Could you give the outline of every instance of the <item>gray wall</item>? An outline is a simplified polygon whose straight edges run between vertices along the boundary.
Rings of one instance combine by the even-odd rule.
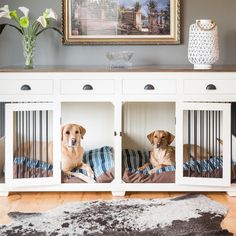
[[[51,31],[40,35],[37,40],[37,47],[35,53],[35,65],[67,65],[90,66],[107,66],[108,62],[105,56],[107,51],[126,50],[132,50],[135,54],[133,60],[134,66],[145,65],[188,65],[187,54],[188,33],[189,25],[197,19],[210,18],[217,22],[219,29],[220,53],[220,59],[217,64],[226,65],[236,65],[236,1],[234,0],[182,0],[182,41],[181,45],[169,46],[92,46],[66,46],[62,45],[60,37],[55,33]],[[24,62],[20,35],[13,28],[6,28],[0,38],[0,66],[19,65],[23,65]],[[53,8],[61,18],[61,0],[0,0],[0,6],[8,4],[12,10],[20,6],[26,6],[31,9],[31,16],[38,17],[45,8]]]

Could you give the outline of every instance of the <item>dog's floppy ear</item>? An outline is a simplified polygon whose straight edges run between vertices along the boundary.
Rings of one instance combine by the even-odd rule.
[[[62,126],[61,129],[61,142],[63,139],[63,135],[64,127],[66,126]]]
[[[153,144],[153,138],[155,131],[147,135],[147,137],[151,144]]]
[[[79,127],[80,133],[81,135],[82,140],[84,135],[85,135],[86,131],[86,129],[84,127],[80,126]]]
[[[171,144],[175,138],[175,136],[169,132],[167,132],[168,138],[168,144]]]

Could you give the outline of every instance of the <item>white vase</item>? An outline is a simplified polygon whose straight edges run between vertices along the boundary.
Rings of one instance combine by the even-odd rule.
[[[219,58],[218,32],[218,28],[216,24],[211,20],[196,20],[196,23],[191,25],[190,27],[189,34],[188,57],[190,63],[194,64],[194,69],[211,69],[213,64],[216,63]]]

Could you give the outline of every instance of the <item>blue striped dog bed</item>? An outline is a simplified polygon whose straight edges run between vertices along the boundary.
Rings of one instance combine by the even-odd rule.
[[[95,180],[99,177],[104,174],[106,175],[114,166],[114,161],[112,147],[106,146],[103,147],[87,151],[84,152],[84,154],[83,159],[84,163],[89,163],[91,167],[94,172],[94,176]],[[30,159],[27,157],[15,157],[14,160],[14,166],[23,166],[26,172],[30,169],[42,170],[46,171],[47,169],[51,174],[53,171],[53,165],[45,163],[46,162],[41,162],[38,160],[34,160]],[[77,172],[82,173],[88,176],[88,175],[87,171],[80,169],[74,169],[73,172]]]
[[[122,154],[124,165],[127,170],[132,173],[139,174],[149,175],[149,171],[154,168],[150,165],[147,167],[142,171],[138,170],[138,167],[140,167],[146,163],[149,162],[149,153],[148,151],[144,151],[129,149],[124,149],[123,151],[122,149]],[[197,170],[197,172],[201,173],[201,169],[203,171],[212,171],[217,169],[221,169],[223,166],[223,161],[222,157],[213,157],[208,160],[196,161],[196,164],[193,160],[189,163],[184,163],[183,168],[184,170],[188,170],[189,168],[193,171]],[[176,170],[175,166],[168,166],[160,169],[155,172],[159,174],[163,172],[167,172],[174,171]]]

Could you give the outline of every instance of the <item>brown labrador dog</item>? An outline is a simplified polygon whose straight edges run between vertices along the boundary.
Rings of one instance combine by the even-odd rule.
[[[157,130],[147,135],[147,137],[152,145],[154,147],[153,148],[150,155],[150,162],[146,163],[142,166],[137,169],[142,170],[143,170],[148,166],[151,164],[153,167],[153,169],[149,171],[149,174],[156,173],[156,170],[160,169],[166,166],[176,165],[175,164],[175,148],[169,145],[174,141],[175,137],[174,135],[166,131],[161,130]],[[183,162],[187,162],[188,145],[184,143],[183,148]],[[190,145],[190,154],[191,158],[194,158],[194,145]],[[201,147],[197,146],[197,158],[199,161],[200,157],[200,148]],[[204,149],[204,155],[203,159],[205,159],[206,152]]]

